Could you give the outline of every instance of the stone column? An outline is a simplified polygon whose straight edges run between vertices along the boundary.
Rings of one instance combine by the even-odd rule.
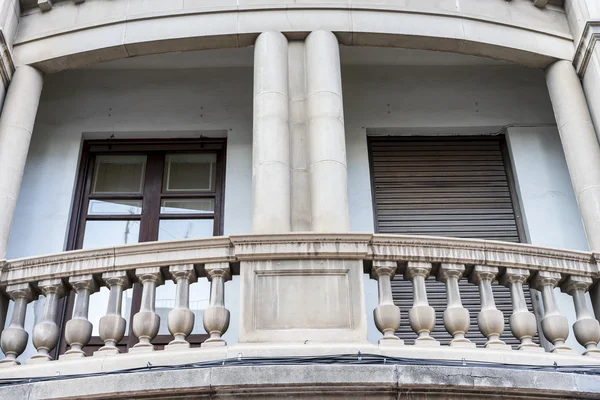
[[[438,271],[437,279],[445,283],[446,287],[447,301],[447,307],[443,314],[443,319],[446,330],[453,337],[449,346],[475,347],[475,344],[465,337],[470,327],[470,313],[462,304],[458,282],[462,277],[465,270],[465,266],[461,264],[450,264],[442,263]]]
[[[127,321],[121,316],[123,292],[130,287],[130,281],[125,271],[118,271],[114,272],[105,272],[102,277],[110,291],[106,314],[99,320],[99,334],[105,345],[95,352],[94,355],[119,354],[120,352],[117,345],[124,337]]]
[[[43,83],[43,76],[41,72],[31,66],[20,66],[16,70],[8,91],[0,119],[0,260],[5,257],[11,226],[19,192],[32,133]]]
[[[314,31],[306,39],[306,67],[308,140],[310,156],[309,168],[310,172],[312,221],[312,230],[318,232],[348,232],[350,227],[349,219],[346,152],[339,47],[337,39],[333,33],[325,31]]]
[[[579,276],[570,276],[561,287],[562,290],[570,294],[573,298],[576,314],[576,321],[573,325],[573,329],[575,336],[578,341],[586,350],[583,354],[589,356],[600,357],[600,349],[597,347],[600,340],[600,323],[594,317],[588,307],[585,296],[585,293],[593,282],[592,278]]]
[[[38,352],[25,362],[44,362],[52,359],[49,353],[55,347],[58,342],[59,336],[59,328],[56,322],[57,315],[58,301],[65,293],[64,284],[60,279],[51,279],[38,282],[38,286],[40,290],[45,297],[44,309],[40,322],[36,324],[33,330],[33,343]]]
[[[481,311],[477,314],[478,326],[481,332],[488,340],[485,345],[485,348],[499,349],[504,350],[510,350],[511,346],[507,345],[500,338],[504,330],[504,316],[502,311],[498,310],[495,303],[492,287],[492,283],[495,279],[499,268],[486,266],[476,265],[473,269],[469,277],[469,282],[478,285],[481,299]]]
[[[554,346],[551,352],[556,352],[573,353],[574,351],[565,343],[569,333],[568,319],[559,313],[554,288],[561,279],[561,273],[545,271],[538,271],[533,281],[533,287],[541,292],[544,306],[544,316],[541,322],[543,334]]]
[[[291,189],[289,117],[288,104],[288,42],[284,35],[278,32],[265,32],[260,35],[255,44],[254,75],[253,146],[253,232],[258,233],[282,233],[291,231]]]
[[[518,346],[518,350],[525,351],[538,351],[542,352],[545,350],[532,341],[537,331],[537,323],[535,315],[528,310],[523,288],[523,284],[526,282],[530,275],[529,270],[523,269],[507,268],[501,278],[499,282],[510,289],[513,311],[509,321],[512,334],[522,343]]]
[[[176,285],[175,307],[168,313],[168,328],[174,339],[164,348],[168,350],[175,349],[189,348],[190,344],[186,339],[191,333],[194,327],[195,321],[195,316],[189,307],[189,296],[190,284],[196,281],[197,279],[193,264],[187,264],[183,265],[175,265],[170,267],[169,270]]]
[[[427,295],[425,280],[429,277],[432,267],[432,263],[420,262],[408,262],[404,276],[408,280],[412,280],[413,290],[413,306],[409,311],[409,321],[412,329],[418,336],[414,343],[415,345],[426,346],[440,346],[440,342],[434,339],[430,334],[434,330],[436,319],[434,308],[429,305]]]
[[[379,331],[384,335],[379,341],[379,345],[390,344],[401,345],[405,343],[394,334],[399,327],[401,322],[401,316],[400,309],[394,304],[392,295],[391,282],[395,275],[397,267],[396,263],[391,261],[380,261],[374,260],[370,278],[378,280],[378,294],[379,304],[373,311],[375,324]]]
[[[156,287],[164,282],[160,268],[154,267],[142,268],[136,270],[136,275],[139,281],[142,285],[142,295],[140,309],[134,316],[132,323],[133,331],[139,342],[129,349],[129,352],[144,351],[154,351],[154,345],[150,343],[157,336],[160,326],[160,317],[155,311],[155,303]]]
[[[92,275],[70,277],[69,282],[76,292],[75,300],[72,318],[67,323],[65,329],[65,338],[70,347],[61,358],[80,357],[86,357],[83,348],[89,343],[92,333],[93,327],[92,323],[88,320],[89,302],[90,295],[98,289],[96,282]]]
[[[553,63],[546,71],[546,80],[560,135],[567,164],[583,221],[590,249],[594,251],[600,251],[600,148],[581,83],[571,62],[564,60]]]
[[[0,341],[0,346],[5,355],[4,359],[0,360],[0,366],[10,366],[19,364],[17,358],[26,348],[29,336],[27,331],[24,328],[27,306],[28,303],[33,300],[33,292],[29,284],[25,283],[23,284],[11,285],[6,288],[6,292],[14,302],[14,307],[9,327],[5,329],[2,333]]]
[[[226,343],[222,336],[227,330],[229,326],[230,316],[230,312],[225,308],[224,299],[224,285],[227,280],[231,279],[231,273],[229,263],[211,263],[205,265],[205,269],[211,284],[210,305],[204,312],[204,327],[206,331],[210,336],[201,346],[206,347],[225,346]]]

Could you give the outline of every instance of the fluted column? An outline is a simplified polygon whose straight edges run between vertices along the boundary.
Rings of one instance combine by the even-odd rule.
[[[331,31],[314,31],[306,39],[306,66],[308,139],[310,155],[310,174],[312,221],[312,230],[318,232],[344,232],[350,229],[349,217],[346,152],[339,47],[337,39]]]
[[[175,349],[187,348],[191,346],[186,339],[191,333],[194,327],[195,319],[195,315],[189,308],[189,294],[190,284],[196,281],[197,279],[193,264],[186,264],[184,265],[175,265],[170,267],[169,270],[176,285],[175,305],[168,315],[168,328],[174,339],[164,348],[168,350]]]
[[[6,293],[14,302],[14,307],[9,327],[3,330],[0,340],[0,347],[5,355],[4,359],[0,360],[0,367],[6,366],[10,366],[19,364],[17,358],[26,348],[29,336],[24,326],[27,308],[27,304],[33,300],[33,293],[30,285],[25,283],[23,284],[9,285],[6,289]]]
[[[600,357],[600,349],[597,347],[600,340],[600,323],[594,317],[586,302],[585,293],[589,288],[593,281],[591,278],[579,276],[570,276],[561,287],[562,290],[570,294],[573,298],[576,314],[576,321],[573,326],[573,330],[576,338],[581,345],[586,348],[584,355],[598,357]]]
[[[51,279],[38,282],[38,286],[41,292],[45,297],[45,301],[43,313],[40,322],[36,324],[33,330],[33,343],[38,352],[25,362],[38,362],[49,361],[52,359],[49,353],[57,344],[59,337],[59,328],[56,322],[57,315],[58,301],[64,294],[65,290],[63,282],[59,279]]]
[[[546,80],[566,160],[590,247],[594,251],[600,251],[600,148],[585,96],[578,76],[571,62],[564,60],[560,60],[551,65],[546,72]]]
[[[99,289],[92,275],[70,277],[69,282],[76,293],[72,318],[66,323],[65,330],[65,340],[70,347],[61,358],[80,357],[85,357],[83,347],[87,345],[91,337],[93,327],[92,323],[88,320],[89,302],[90,295]]]
[[[102,275],[103,279],[110,291],[106,315],[101,318],[99,322],[99,334],[105,345],[93,354],[95,355],[116,354],[121,353],[117,347],[117,343],[123,339],[126,327],[126,321],[122,316],[122,300],[124,290],[130,287],[130,281],[125,271],[118,271],[114,272],[107,272]]]
[[[481,332],[488,340],[485,345],[485,348],[499,349],[504,350],[509,350],[512,348],[500,339],[504,329],[504,315],[496,306],[493,294],[492,283],[495,280],[498,273],[498,268],[486,266],[476,265],[468,278],[470,282],[479,286],[481,302],[481,310],[478,314],[478,325]]]
[[[439,346],[441,343],[429,335],[434,330],[436,319],[434,308],[430,306],[428,301],[425,281],[428,277],[431,271],[432,267],[431,263],[421,262],[408,262],[404,275],[405,279],[412,281],[413,289],[413,306],[409,311],[409,321],[412,329],[418,336],[414,343],[415,345],[426,346]]]
[[[32,67],[24,65],[18,67],[13,76],[4,104],[0,118],[0,253],[0,260],[5,257],[10,230],[24,171],[26,159],[36,116],[43,83],[43,76],[41,72]]]
[[[541,291],[543,300],[544,310],[544,316],[541,322],[542,328],[544,335],[554,346],[551,352],[574,352],[565,342],[569,334],[568,319],[559,313],[555,294],[553,289],[561,279],[561,273],[545,271],[538,271],[532,283],[534,288]]]
[[[396,306],[393,301],[391,286],[391,281],[394,277],[396,272],[397,266],[396,262],[386,261],[380,261],[374,260],[371,272],[371,278],[378,280],[378,295],[379,303],[373,312],[375,324],[378,329],[384,336],[379,340],[379,345],[386,344],[404,344],[403,340],[399,339],[395,334],[401,323],[401,315],[399,307]]]
[[[205,265],[205,270],[211,283],[210,305],[204,312],[204,318],[203,322],[205,330],[211,336],[200,346],[204,347],[223,346],[227,344],[222,336],[227,330],[229,326],[230,316],[230,312],[225,308],[224,299],[224,283],[231,278],[231,271],[228,263],[210,263]]]
[[[284,35],[279,32],[264,32],[258,38],[255,44],[254,65],[253,159],[253,231],[257,233],[281,233],[291,231],[291,187],[289,117],[288,104],[288,42]]]
[[[136,270],[136,275],[142,286],[142,296],[141,300],[140,311],[134,315],[133,322],[133,332],[140,341],[129,350],[130,352],[143,351],[153,351],[154,347],[151,343],[158,333],[160,326],[160,317],[155,311],[155,301],[156,287],[164,282],[160,269],[155,267],[149,268],[140,268]]]
[[[537,331],[537,323],[535,315],[528,310],[523,288],[523,284],[528,280],[530,273],[527,269],[506,268],[499,282],[510,289],[513,311],[509,320],[511,331],[515,337],[521,342],[517,349],[523,351],[537,351],[542,352],[545,350],[532,341]]]
[[[447,307],[443,315],[444,324],[447,332],[453,336],[449,346],[475,347],[475,344],[465,337],[470,327],[470,317],[469,310],[463,307],[460,294],[458,282],[461,278],[465,270],[465,266],[461,264],[450,264],[442,263],[438,272],[437,279],[445,283],[447,296]]]

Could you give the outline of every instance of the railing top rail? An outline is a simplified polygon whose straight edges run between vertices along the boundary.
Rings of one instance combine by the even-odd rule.
[[[438,263],[455,263],[541,270],[592,277],[600,277],[597,261],[600,255],[589,252],[575,251],[520,244],[484,240],[405,235],[392,235],[361,233],[290,233],[266,235],[235,235],[220,237],[163,242],[152,242],[96,249],[69,251],[55,254],[0,261],[1,268],[0,285],[15,284],[51,278],[64,278],[76,275],[97,274],[109,271],[131,270],[142,267],[162,267],[180,264],[198,264],[260,260],[303,259],[343,259],[382,260],[402,262],[415,261]]]

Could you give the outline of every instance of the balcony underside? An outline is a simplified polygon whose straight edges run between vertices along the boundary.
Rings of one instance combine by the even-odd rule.
[[[514,369],[480,366],[411,365],[405,362],[383,364],[383,360],[364,357],[362,363],[347,357],[335,365],[322,365],[330,360],[324,358],[307,365],[276,365],[275,360],[258,362],[246,361],[231,361],[231,365],[217,366],[204,366],[200,365],[177,369],[163,369],[157,368],[128,373],[88,376],[77,379],[54,379],[0,387],[1,398],[58,399],[110,399],[114,398],[141,399],[173,399],[237,397],[258,397],[264,399],[293,398],[317,398],[342,399],[352,397],[375,399],[393,399],[408,396],[412,399],[457,399],[491,397],[536,399],[540,398],[574,399],[597,398],[600,394],[600,379],[596,376],[547,370]]]

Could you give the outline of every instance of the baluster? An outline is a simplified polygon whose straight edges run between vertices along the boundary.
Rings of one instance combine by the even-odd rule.
[[[570,276],[561,287],[561,289],[571,295],[573,298],[576,314],[576,321],[573,325],[575,336],[578,341],[587,350],[582,354],[589,356],[600,357],[600,350],[597,346],[600,339],[600,323],[596,320],[588,306],[586,301],[585,294],[593,282],[592,278],[579,276]]]
[[[432,267],[431,263],[419,262],[408,262],[404,275],[405,279],[412,280],[413,290],[413,306],[409,311],[409,321],[412,329],[418,336],[414,343],[415,345],[426,346],[439,346],[441,343],[429,335],[434,328],[436,320],[435,312],[434,308],[429,305],[427,295],[425,282],[431,271]]]
[[[9,327],[3,330],[0,340],[0,346],[5,355],[4,359],[0,360],[0,367],[16,365],[21,363],[16,359],[26,348],[29,336],[24,327],[27,308],[27,304],[33,300],[33,293],[30,284],[25,283],[23,284],[9,285],[6,289],[6,293],[14,302],[13,311]]]
[[[116,344],[123,339],[126,327],[126,320],[122,316],[122,304],[123,292],[130,287],[130,281],[125,271],[117,271],[115,272],[107,272],[102,275],[103,279],[110,291],[106,315],[101,318],[99,322],[99,335],[104,342],[104,346],[94,353],[94,355],[119,354],[120,352]]]
[[[559,313],[555,296],[554,288],[561,279],[561,273],[545,271],[538,271],[533,281],[533,288],[541,291],[543,300],[544,310],[544,316],[541,321],[542,328],[544,335],[549,341],[553,343],[554,347],[550,352],[556,352],[575,353],[565,342],[569,334],[568,319]]]
[[[56,322],[58,302],[59,298],[63,296],[65,292],[64,283],[59,279],[41,280],[38,284],[39,289],[45,297],[45,301],[44,308],[40,322],[36,324],[33,330],[33,343],[38,352],[32,356],[26,363],[35,362],[44,362],[52,359],[49,353],[57,344],[59,337],[59,328]]]
[[[509,320],[511,331],[515,337],[521,342],[517,349],[523,351],[531,351],[544,352],[544,349],[532,341],[537,331],[537,323],[535,315],[528,310],[523,289],[523,285],[529,277],[530,273],[528,269],[506,268],[499,282],[510,289],[513,311]]]
[[[203,347],[222,346],[226,346],[226,343],[222,336],[227,330],[229,325],[230,313],[224,306],[224,283],[231,278],[230,268],[228,263],[210,263],[205,265],[205,270],[211,283],[210,305],[204,312],[204,317],[203,322],[205,330],[210,334],[210,338],[200,345]]]
[[[160,326],[160,317],[155,311],[155,301],[156,287],[164,282],[160,269],[155,266],[150,268],[142,268],[136,269],[136,275],[139,281],[142,285],[142,294],[140,311],[134,315],[132,323],[134,335],[140,340],[128,351],[132,352],[141,351],[153,351],[154,347],[151,343],[158,333]]]
[[[399,307],[396,306],[393,301],[391,286],[391,281],[394,277],[397,267],[396,262],[386,261],[380,261],[374,260],[371,272],[371,278],[378,280],[378,296],[379,302],[378,306],[373,312],[375,324],[379,331],[384,335],[379,341],[379,345],[386,344],[390,344],[401,345],[405,342],[394,335],[401,323],[401,315]]]
[[[70,277],[69,282],[76,293],[72,319],[67,322],[65,328],[65,339],[70,348],[61,358],[67,358],[86,357],[82,347],[87,345],[91,337],[93,328],[92,323],[88,320],[89,300],[91,294],[99,289],[92,275]]]
[[[174,309],[169,312],[168,317],[168,327],[170,332],[174,338],[164,349],[174,349],[189,348],[190,344],[186,339],[191,333],[194,327],[195,319],[195,315],[189,308],[189,294],[190,284],[196,281],[197,279],[193,264],[188,264],[184,265],[176,265],[169,268],[171,274],[176,285],[176,300]]]
[[[469,311],[462,304],[458,282],[461,278],[465,270],[465,266],[461,264],[450,264],[442,263],[438,272],[437,279],[445,283],[448,303],[443,315],[444,324],[446,329],[453,337],[449,346],[475,347],[475,344],[465,337],[470,327],[470,316]]]
[[[511,346],[499,339],[504,330],[504,316],[502,311],[498,310],[495,303],[492,287],[492,282],[495,280],[498,273],[498,268],[486,266],[476,265],[473,269],[469,277],[469,282],[478,285],[481,299],[481,311],[477,314],[478,326],[481,332],[488,340],[485,344],[485,348],[505,350],[511,350]]]

